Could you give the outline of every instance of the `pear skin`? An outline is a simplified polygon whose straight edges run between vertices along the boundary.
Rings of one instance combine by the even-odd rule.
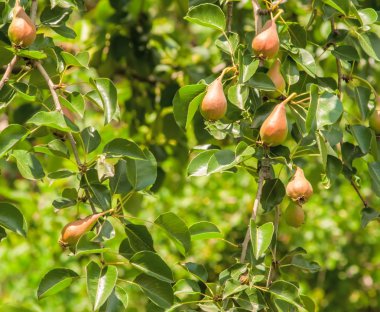
[[[296,171],[293,177],[286,187],[286,192],[289,197],[294,201],[298,201],[300,204],[304,203],[311,197],[313,193],[313,189],[311,184],[310,183],[306,178],[303,171],[300,167],[297,167]]]
[[[207,120],[215,121],[220,119],[224,117],[227,110],[227,102],[226,98],[224,94],[222,82],[222,77],[219,77],[215,80],[208,86],[206,94],[202,101],[201,106],[201,113],[203,117]]]
[[[29,17],[25,12],[23,8],[17,0],[15,6],[13,10],[13,18],[8,30],[8,34],[9,38],[14,45],[24,48],[30,46],[34,41],[36,37],[36,28],[34,24]]]
[[[280,44],[276,26],[275,20],[271,19],[266,22],[263,28],[260,33],[256,35],[252,42],[252,48],[255,54],[255,55],[269,59],[275,58],[279,50]]]
[[[276,98],[278,97],[285,91],[286,83],[281,73],[281,63],[279,59],[276,59],[269,70],[268,70],[267,74],[272,81],[275,87],[276,87],[276,91],[272,92],[271,93],[272,97]]]
[[[63,247],[68,247],[73,248],[79,240],[81,236],[82,236],[87,232],[94,226],[98,219],[104,215],[109,212],[101,212],[103,213],[98,213],[88,216],[83,219],[76,220],[67,224],[61,231],[61,236],[59,240],[59,244]]]
[[[286,223],[291,226],[297,228],[301,226],[304,223],[305,219],[305,214],[302,208],[302,206],[296,203],[291,202],[287,208],[284,215]]]
[[[262,125],[260,129],[260,133],[261,139],[264,144],[268,146],[276,146],[282,144],[286,139],[288,133],[288,129],[286,115],[286,111],[285,106],[286,102],[282,102],[276,106],[267,118]]]

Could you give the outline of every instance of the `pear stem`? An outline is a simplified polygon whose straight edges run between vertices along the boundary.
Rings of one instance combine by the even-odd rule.
[[[293,93],[286,98],[283,102],[279,103],[284,105],[286,104],[294,98],[297,94],[298,93],[293,92],[295,93]]]
[[[274,16],[272,20],[275,21],[276,21],[279,16],[280,18],[280,15],[284,12],[281,8],[275,16]]]

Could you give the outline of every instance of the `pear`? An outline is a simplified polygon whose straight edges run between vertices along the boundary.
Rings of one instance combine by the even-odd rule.
[[[79,219],[69,223],[63,228],[61,232],[61,236],[59,240],[59,244],[64,248],[68,247],[72,248],[76,245],[80,238],[82,236],[92,228],[95,224],[99,218],[109,212],[107,210],[106,212],[98,213],[90,215],[83,219]]]
[[[221,75],[208,86],[206,94],[202,101],[201,106],[201,113],[203,117],[207,120],[215,121],[223,118],[226,112],[227,108],[227,101],[223,91],[222,79],[223,75]]]
[[[13,10],[13,18],[8,30],[8,35],[12,43],[17,46],[25,48],[31,45],[34,41],[36,37],[36,28],[34,24],[29,17],[25,12],[22,6],[20,5],[19,0],[16,0],[15,6]]]
[[[260,33],[255,36],[252,42],[252,48],[254,52],[257,56],[261,56],[265,58],[271,59],[275,57],[279,51],[280,43],[277,31],[276,24],[274,19],[269,19],[265,24],[263,28]]]
[[[375,131],[376,135],[380,135],[380,96],[377,96],[376,98],[376,102],[377,104],[375,109],[369,118],[369,126]]]
[[[284,215],[286,223],[291,226],[297,228],[301,226],[304,222],[305,218],[305,214],[302,208],[302,206],[297,203],[291,202],[288,206],[286,210]]]
[[[299,167],[297,167],[294,175],[290,182],[288,184],[286,188],[286,192],[289,197],[294,201],[296,201],[300,203],[300,204],[304,203],[311,197],[313,193],[313,189],[311,184],[310,183],[305,177],[303,170]]]
[[[284,92],[286,85],[285,79],[283,77],[280,70],[281,68],[281,63],[279,59],[276,59],[269,70],[268,70],[267,74],[272,81],[275,87],[276,87],[276,91],[275,91],[271,93],[272,97],[276,98],[278,97]]]
[[[260,136],[263,143],[268,146],[275,146],[279,145],[284,142],[287,136],[288,131],[285,106],[286,102],[284,101],[276,106],[267,118],[262,125],[260,129]]]

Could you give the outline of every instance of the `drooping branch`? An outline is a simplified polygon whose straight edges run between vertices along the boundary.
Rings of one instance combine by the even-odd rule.
[[[46,71],[45,69],[40,62],[35,62],[34,64],[35,66],[39,71],[45,80],[49,88],[56,110],[56,111],[60,112],[63,116],[65,116],[60,103],[58,95],[56,91],[56,87],[49,75]],[[69,139],[78,167],[81,168],[82,164],[79,155],[75,140],[72,134],[69,131],[68,135]]]
[[[252,214],[250,219],[256,221],[257,215],[258,210],[262,194],[262,190],[265,178],[267,177],[268,173],[268,165],[265,161],[259,170],[258,186],[255,200],[253,205]],[[249,242],[250,242],[250,226],[249,224],[246,233],[245,238],[242,245],[242,251],[240,261],[242,264],[245,260],[246,256]]]

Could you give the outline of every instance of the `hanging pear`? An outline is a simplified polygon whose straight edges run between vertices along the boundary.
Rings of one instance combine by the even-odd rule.
[[[16,0],[15,6],[13,10],[13,18],[8,30],[8,35],[12,43],[17,46],[25,48],[31,45],[34,41],[36,37],[36,29],[34,24],[29,17],[25,12],[23,8],[20,4],[19,0]]]
[[[201,104],[201,113],[203,117],[207,120],[215,121],[223,118],[226,112],[227,108],[227,101],[223,91],[222,79],[223,75],[221,75],[208,86],[206,94]]]
[[[260,132],[261,139],[264,144],[268,146],[275,146],[279,145],[284,142],[287,136],[288,131],[286,115],[285,102],[276,105],[276,106],[264,122],[261,127]]]
[[[82,219],[76,220],[67,224],[61,231],[61,236],[59,240],[59,244],[64,248],[68,247],[73,248],[79,240],[81,236],[90,230],[95,224],[99,218],[109,212],[107,211],[105,212],[93,214]]]
[[[265,23],[263,28],[260,33],[255,36],[252,42],[252,48],[254,52],[257,56],[261,56],[265,58],[271,59],[275,57],[279,51],[280,43],[278,35],[276,26],[275,19],[270,19]]]
[[[297,203],[291,202],[288,206],[286,210],[284,215],[286,223],[291,226],[297,228],[301,226],[304,223],[305,219],[305,214],[302,208],[302,206]]]
[[[294,201],[296,201],[301,204],[305,203],[312,195],[313,194],[313,190],[312,186],[308,180],[305,177],[303,170],[299,167],[297,167],[294,175],[290,182],[288,184],[286,188],[286,192],[289,197]]]
[[[376,135],[380,135],[380,96],[377,96],[376,99],[376,107],[375,109],[369,118],[369,126],[375,131]]]
[[[279,59],[276,59],[269,70],[268,70],[267,74],[272,81],[275,87],[276,87],[276,91],[275,91],[271,93],[272,97],[276,98],[280,96],[284,91],[286,86],[286,82],[281,73],[281,63]]]

